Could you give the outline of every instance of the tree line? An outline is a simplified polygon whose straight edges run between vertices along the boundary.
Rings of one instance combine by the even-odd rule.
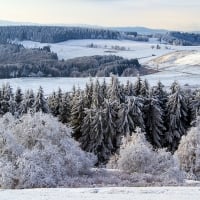
[[[73,128],[72,136],[79,142],[83,150],[96,154],[98,158],[98,163],[104,163],[108,161],[111,155],[119,151],[121,140],[123,136],[129,136],[134,135],[138,126],[144,132],[147,139],[153,146],[156,150],[164,147],[173,152],[176,150],[179,144],[181,137],[186,134],[187,130],[195,124],[196,117],[200,114],[200,90],[183,90],[177,82],[172,83],[169,91],[166,91],[164,85],[159,81],[156,86],[150,87],[147,80],[142,80],[139,75],[135,83],[129,81],[124,85],[120,83],[117,77],[113,76],[109,85],[104,80],[101,84],[98,80],[91,81],[86,85],[84,90],[74,87],[72,92],[62,92],[61,89],[45,97],[41,86],[36,94],[31,89],[23,93],[19,87],[13,94],[12,87],[8,84],[2,86],[0,90],[0,113],[3,115],[8,112],[12,113],[16,118],[28,112],[32,113],[39,112],[50,113],[58,118],[62,123],[69,125]]]
[[[22,40],[27,40],[44,43],[56,43],[74,39],[118,39],[120,38],[120,34],[118,31],[114,31],[106,29],[97,28],[77,27],[72,27],[52,26],[4,26],[0,27],[0,43],[6,43],[10,41],[17,40],[24,41]]]
[[[189,46],[196,46],[200,45],[200,34],[194,33],[180,32],[176,31],[172,31],[170,32],[169,32],[162,36],[162,39],[170,44],[174,45]]]

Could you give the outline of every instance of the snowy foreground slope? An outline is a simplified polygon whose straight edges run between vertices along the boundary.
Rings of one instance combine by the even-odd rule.
[[[125,187],[123,188],[80,188],[66,189],[62,188],[52,189],[40,189],[18,190],[0,190],[0,199],[3,200],[62,200],[95,200],[108,200],[112,199],[115,200],[128,200],[132,199],[141,200],[153,200],[157,199],[162,200],[198,200],[200,196],[200,187],[143,187],[131,188]]]

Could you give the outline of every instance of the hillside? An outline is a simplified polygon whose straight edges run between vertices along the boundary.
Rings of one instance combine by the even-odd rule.
[[[146,63],[146,64],[152,68],[157,69],[162,72],[176,73],[177,72],[196,75],[200,75],[200,52],[198,51],[187,50],[183,51],[178,51],[170,53],[164,55],[154,59]]]

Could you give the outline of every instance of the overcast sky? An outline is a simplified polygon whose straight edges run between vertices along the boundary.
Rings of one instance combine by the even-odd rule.
[[[177,30],[200,30],[200,0],[0,0],[0,19],[5,20],[25,22],[47,23],[72,24],[85,24],[107,26],[145,26],[155,28],[161,28]]]

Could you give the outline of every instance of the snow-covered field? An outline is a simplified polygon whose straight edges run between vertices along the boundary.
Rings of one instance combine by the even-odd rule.
[[[0,199],[3,200],[56,200],[95,200],[111,200],[109,199],[118,200],[128,200],[132,199],[137,200],[199,200],[200,194],[200,187],[140,187],[134,188],[136,187],[130,188],[125,187],[123,188],[80,188],[66,189],[62,188],[52,189],[40,189],[18,190],[0,190]]]
[[[35,48],[42,47],[48,45],[50,46],[52,51],[58,54],[59,59],[68,59],[72,58],[85,56],[102,55],[107,55],[112,54],[120,56],[131,59],[132,58],[139,58],[141,63],[151,60],[153,58],[172,52],[179,50],[200,50],[200,46],[194,47],[173,46],[169,45],[161,44],[155,39],[152,39],[148,42],[138,42],[127,40],[98,40],[87,39],[83,40],[71,40],[64,42],[52,44],[43,43],[28,41],[17,42],[23,45],[27,48]],[[115,46],[125,47],[125,50],[115,50],[111,48]],[[152,46],[156,47],[157,43],[162,49],[155,49],[157,48],[152,49]],[[93,48],[87,47],[92,44],[98,48]]]
[[[7,83],[10,83],[14,90],[18,87],[19,87],[24,90],[31,89],[35,91],[37,91],[40,85],[41,86],[42,86],[46,94],[50,94],[52,91],[56,91],[59,87],[60,88],[64,91],[71,91],[74,85],[75,86],[84,89],[87,82],[88,84],[90,80],[89,76],[88,78],[24,78],[4,79],[0,79],[0,85]],[[169,73],[169,71],[165,71],[163,72],[162,72],[145,76],[142,76],[142,79],[147,79],[151,86],[152,86],[156,85],[159,80],[167,87],[169,87],[175,80],[179,82],[181,86],[188,85],[188,87],[196,88],[200,88],[200,75],[192,74],[185,74],[178,72]],[[136,77],[119,77],[120,82],[124,84],[129,80],[130,81],[134,83],[136,79]],[[109,77],[105,78],[107,83],[110,83],[110,79]],[[98,78],[98,79],[101,83],[104,79],[104,78]],[[97,78],[93,78],[94,81]]]

